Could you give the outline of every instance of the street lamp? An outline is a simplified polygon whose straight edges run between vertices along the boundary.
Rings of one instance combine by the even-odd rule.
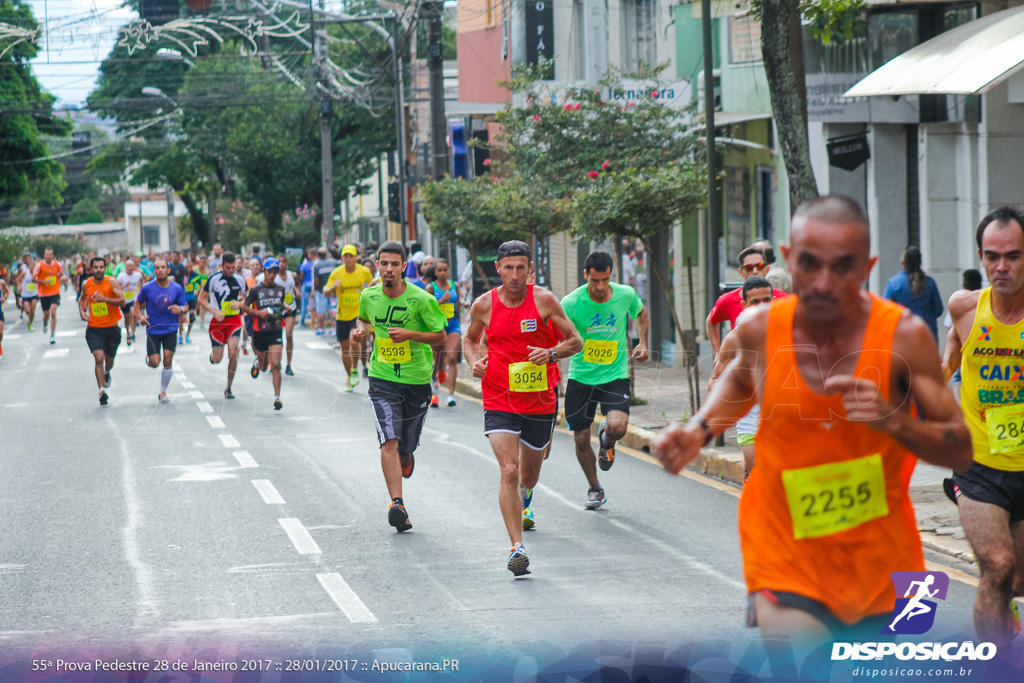
[[[175,61],[181,61],[190,66],[194,66],[194,62],[187,58],[178,50],[171,48],[159,48],[155,54],[158,58]]]
[[[175,100],[168,96],[160,89],[156,87],[146,86],[141,89],[141,93],[147,96],[160,98],[165,100],[171,104],[177,109],[180,105]]]

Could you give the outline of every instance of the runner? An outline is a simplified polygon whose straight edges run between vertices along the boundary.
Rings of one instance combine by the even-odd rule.
[[[178,339],[177,335],[181,318],[188,309],[185,292],[181,286],[170,277],[171,269],[164,259],[157,259],[154,263],[155,279],[143,286],[137,297],[134,305],[136,317],[147,327],[146,345],[147,349],[146,364],[153,369],[159,366],[162,349],[163,367],[161,377],[161,390],[157,400],[161,403],[168,403],[167,390],[173,374],[172,362]]]
[[[117,280],[105,274],[106,262],[104,257],[97,256],[92,258],[90,264],[93,277],[85,281],[79,304],[80,317],[87,322],[85,337],[88,346],[94,357],[95,365],[94,369],[99,392],[99,403],[104,406],[108,404],[108,396],[106,390],[111,386],[111,372],[121,339],[121,334],[118,322],[121,318],[120,307],[126,304]]]
[[[1020,391],[1020,360],[1024,350],[1024,214],[1013,208],[1000,207],[981,220],[976,232],[978,254],[991,286],[979,291],[958,290],[948,299],[952,324],[946,341],[945,364],[947,379],[958,366],[962,376],[960,403],[972,438],[973,460],[967,472],[954,474],[953,498],[958,504],[963,530],[978,560],[980,578],[973,616],[979,638],[1002,645],[1013,639],[1015,631],[1011,609],[1012,596],[1024,594],[1024,544],[1019,543],[1024,529],[1024,442],[1022,424],[1024,393]]]
[[[208,259],[208,266],[210,270],[210,275],[220,272],[222,268],[224,252],[221,243],[217,243],[213,246],[212,253]]]
[[[744,461],[744,481],[748,478],[755,461],[755,442],[760,419],[760,405],[755,405],[749,412],[736,422],[737,443],[741,448]],[[741,297],[745,309],[765,303],[770,303],[773,299],[773,287],[767,278],[755,276],[746,280],[741,288]],[[736,355],[734,346],[728,334],[717,356],[708,385],[709,392],[713,389],[714,383]]]
[[[34,278],[35,262],[31,255],[25,254],[18,273],[18,287],[20,291],[23,311],[28,317],[27,328],[29,332],[35,331],[33,326],[38,298],[38,284]]]
[[[453,408],[456,404],[454,395],[461,342],[461,330],[458,286],[449,279],[450,267],[445,259],[437,259],[435,267],[436,280],[426,287],[426,291],[437,299],[441,311],[447,319],[445,344],[434,348],[435,364],[435,374],[439,385],[447,384],[448,393],[446,405]],[[432,382],[432,390],[431,407],[437,407],[439,388],[435,388]]]
[[[138,320],[135,314],[134,300],[144,281],[144,274],[137,269],[133,260],[128,259],[125,264],[125,269],[115,277],[121,288],[126,302],[122,309],[124,320],[127,346],[131,346],[135,339],[135,333]]]
[[[212,273],[208,264],[208,260],[206,256],[201,256],[198,263],[196,270],[200,277],[199,287],[194,289],[197,297],[205,287]],[[197,305],[197,313],[200,329],[205,328],[205,316],[207,312],[205,308]]]
[[[198,309],[198,294],[202,289],[204,283],[202,276],[196,269],[193,263],[190,260],[186,262],[186,283],[184,289],[185,296],[188,309],[188,320],[184,340],[186,344],[191,344],[192,342],[190,337]]]
[[[284,313],[282,323],[284,328],[286,361],[285,374],[289,376],[295,376],[291,366],[294,346],[293,333],[297,311],[296,298],[300,293],[294,273],[288,270],[288,260],[286,254],[279,254],[277,259],[280,264],[280,269],[276,279],[277,284],[284,287]]]
[[[698,414],[685,424],[664,429],[652,445],[666,470],[678,474],[713,438],[758,403],[762,406],[756,462],[739,502],[739,529],[750,608],[749,624],[758,625],[775,661],[787,655],[783,647],[815,645],[827,639],[878,638],[895,606],[890,574],[895,571],[924,571],[924,559],[908,488],[915,456],[939,466],[963,470],[970,463],[970,438],[951,392],[944,385],[936,346],[926,325],[906,310],[862,290],[878,257],[870,257],[869,221],[861,208],[851,199],[834,194],[802,203],[792,220],[789,249],[783,248],[796,295],[748,311],[729,338],[735,337],[736,358],[724,371]],[[927,419],[911,415],[910,404],[915,402]]]
[[[370,271],[357,262],[357,248],[350,243],[341,250],[343,264],[332,271],[322,289],[324,295],[334,292],[338,302],[336,320],[336,337],[340,345],[346,379],[346,391],[350,393],[359,382],[358,361],[363,342],[351,339],[351,331],[358,326],[357,320],[359,316],[360,294],[368,286],[372,279]]]
[[[33,271],[35,281],[38,283],[39,301],[43,314],[43,333],[46,334],[48,323],[50,334],[50,344],[55,344],[55,333],[57,317],[57,309],[60,304],[60,289],[61,281],[64,277],[63,269],[55,259],[52,248],[45,248],[43,261],[37,262]]]
[[[497,269],[503,284],[477,299],[471,308],[471,321],[465,338],[464,349],[467,363],[472,367],[474,377],[481,378],[484,409],[484,433],[489,439],[501,471],[499,503],[512,546],[506,565],[515,577],[529,573],[529,560],[522,542],[523,519],[530,506],[518,489],[532,490],[538,481],[545,447],[551,439],[557,413],[554,377],[546,366],[581,350],[583,342],[563,311],[556,297],[549,290],[526,284],[531,270],[530,249],[523,241],[502,243],[497,252]],[[551,319],[566,339],[549,348],[550,333],[546,327]],[[488,353],[481,355],[480,342],[485,330],[488,338]]]
[[[388,521],[399,533],[412,528],[402,495],[402,479],[412,476],[415,464],[414,452],[419,443],[430,395],[429,385],[433,362],[430,345],[443,343],[445,319],[433,297],[405,282],[402,275],[406,267],[404,246],[397,242],[384,242],[378,252],[378,269],[382,276],[382,284],[363,291],[360,296],[358,322],[351,338],[360,344],[372,329],[376,337],[371,362],[368,394],[374,411],[383,472],[390,499]]]
[[[262,263],[259,258],[253,258],[249,260],[249,267],[243,273],[246,286],[246,290],[251,290],[257,283],[257,278],[263,275],[262,270]],[[249,355],[249,341],[252,336],[254,320],[252,315],[243,315],[243,322],[241,346],[244,355]]]
[[[0,276],[0,358],[2,358],[3,353],[2,344],[5,321],[4,308],[4,304],[9,295],[10,290],[9,289],[6,280]]]
[[[329,258],[327,249],[322,247],[317,252],[318,258],[313,264],[315,309],[317,316],[317,323],[318,327],[316,335],[320,336],[325,334],[325,328],[329,307],[329,300],[325,293],[325,287],[330,276],[338,267],[337,259]]]
[[[275,410],[281,410],[283,406],[280,396],[281,388],[282,318],[285,310],[284,302],[286,291],[285,286],[278,283],[277,276],[280,270],[280,263],[274,257],[268,257],[261,267],[266,270],[263,280],[248,290],[242,311],[250,316],[253,322],[252,342],[256,358],[252,366],[251,375],[255,380],[261,371],[271,370],[275,397],[273,406]]]
[[[299,323],[301,327],[306,327],[306,322],[307,314],[312,315],[311,319],[314,327],[318,327],[318,323],[315,308],[315,297],[313,297],[314,269],[314,263],[316,256],[316,250],[311,248],[307,251],[306,258],[301,264],[299,270],[299,279],[301,286],[301,315]],[[310,303],[310,298],[314,299],[312,309]]]
[[[189,269],[188,265],[188,261],[183,261],[181,251],[174,251],[171,256],[172,261],[168,264],[169,268],[170,276],[183,290],[186,286]],[[180,344],[184,343],[184,335],[186,320],[184,316],[181,316],[179,325],[177,343]]]
[[[583,352],[570,359],[565,398],[565,415],[568,426],[573,431],[577,458],[589,484],[585,509],[596,510],[606,502],[605,492],[599,482],[596,464],[605,472],[614,465],[615,443],[626,435],[630,411],[629,357],[642,362],[648,359],[649,314],[632,286],[611,282],[614,258],[606,252],[594,251],[585,259],[583,275],[587,283],[567,295],[560,304],[583,340]],[[599,449],[595,460],[591,429],[599,403],[604,417],[598,427]],[[636,319],[640,337],[638,345],[630,352],[627,334],[630,318]]]
[[[706,330],[713,353],[717,354],[721,345],[721,323],[728,321],[735,328],[737,318],[743,310],[739,287],[719,297],[706,320]],[[741,250],[738,258],[740,265],[738,271],[745,281],[749,277],[757,276],[764,277],[770,268],[764,255],[758,248],[751,246]],[[777,299],[786,296],[786,292],[779,289],[774,289],[773,298]]]
[[[199,306],[213,315],[209,328],[209,335],[213,346],[210,358],[211,364],[218,364],[222,361],[225,345],[228,349],[227,385],[224,394],[225,399],[235,399],[231,389],[237,367],[239,338],[241,334],[242,322],[239,310],[246,288],[244,279],[235,272],[236,264],[235,254],[228,252],[223,252],[221,271],[211,276],[200,295]]]

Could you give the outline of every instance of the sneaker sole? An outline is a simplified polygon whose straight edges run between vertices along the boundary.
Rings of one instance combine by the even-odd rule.
[[[529,530],[533,529],[536,525],[535,520],[530,518],[524,517],[522,523],[522,530]]]
[[[399,534],[412,528],[412,524],[408,520],[408,514],[403,510],[394,504],[389,510],[388,517],[389,524],[394,527]]]
[[[602,501],[591,501],[589,500],[585,502],[585,509],[590,510],[596,510],[601,508],[606,501],[606,499]]]
[[[528,569],[530,563],[529,558],[525,555],[518,555],[510,558],[507,563],[507,568],[517,577],[532,573]]]
[[[407,479],[411,477],[413,473],[415,467],[415,463],[414,454],[410,454],[409,458],[409,462],[408,471],[406,471],[406,466],[402,463],[402,476]],[[401,464],[401,458],[400,461]]]
[[[599,466],[602,471],[606,471],[610,470],[614,463],[614,457],[608,458],[603,453],[599,457],[598,462]]]

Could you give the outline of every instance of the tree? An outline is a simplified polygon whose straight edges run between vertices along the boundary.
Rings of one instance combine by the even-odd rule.
[[[23,254],[28,243],[26,238],[9,230],[0,230],[0,265],[10,265]]]
[[[537,243],[543,243],[553,235],[567,230],[572,225],[572,214],[569,208],[569,200],[554,195],[535,178],[527,178],[516,173],[493,183],[487,200],[491,204],[490,211],[499,225],[511,233],[524,232],[530,235]],[[546,283],[551,283],[550,274],[542,261],[539,266]]]
[[[103,222],[103,216],[96,202],[91,199],[86,198],[81,200],[75,204],[68,218],[68,223],[78,225],[78,224],[97,223]]]
[[[446,241],[451,240],[467,249],[479,275],[486,284],[489,279],[478,258],[479,251],[512,239],[520,239],[521,233],[510,229],[498,219],[492,199],[493,189],[487,179],[469,181],[457,178],[447,177],[439,181],[430,181],[421,186],[420,195],[424,215],[430,225],[431,231],[439,240]]]
[[[225,199],[218,202],[216,220],[217,226],[218,240],[226,250],[239,252],[243,246],[255,242],[266,242],[268,238],[267,231],[267,222],[263,216],[239,200],[232,201]]]

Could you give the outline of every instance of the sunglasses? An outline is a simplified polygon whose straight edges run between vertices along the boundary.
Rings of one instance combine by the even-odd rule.
[[[739,270],[749,273],[758,270],[763,269],[767,264],[762,262],[760,263],[742,265]]]

